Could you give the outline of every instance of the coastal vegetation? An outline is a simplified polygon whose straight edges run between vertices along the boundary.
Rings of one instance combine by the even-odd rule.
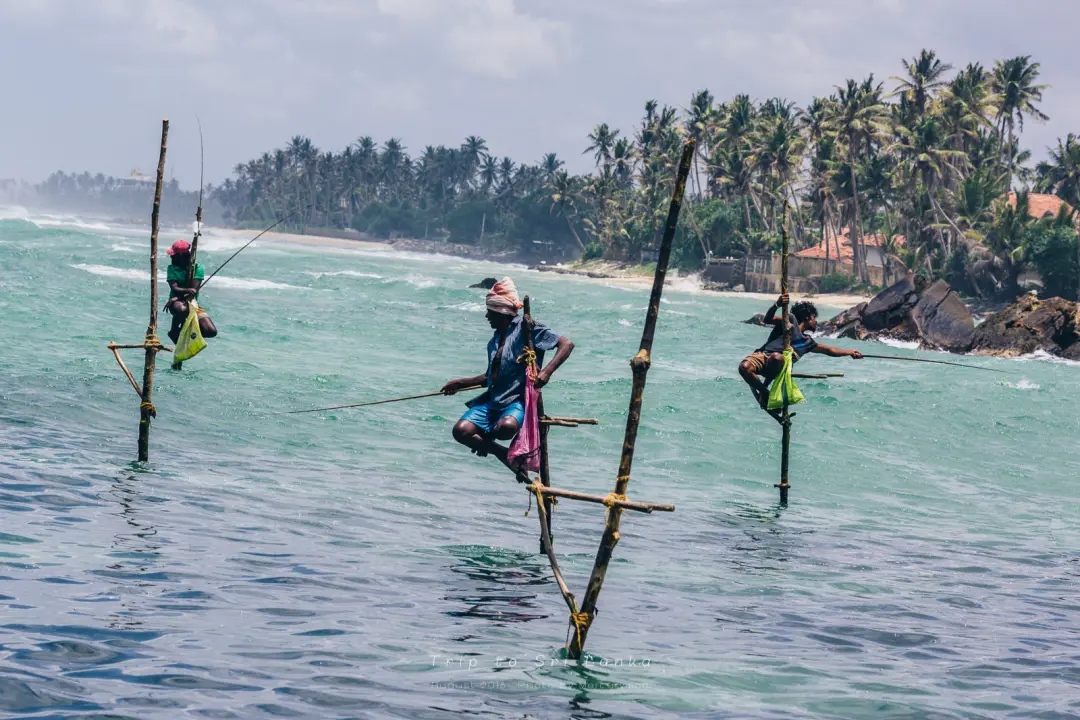
[[[1022,140],[1029,123],[1046,121],[1039,65],[1029,55],[955,68],[929,49],[902,63],[895,78],[850,78],[802,106],[783,98],[755,99],[746,94],[720,101],[707,90],[696,92],[682,109],[647,101],[639,124],[628,131],[598,123],[581,145],[593,168],[587,173],[573,174],[554,152],[530,163],[496,155],[483,138],[470,136],[457,147],[429,146],[412,155],[399,137],[380,142],[365,136],[340,151],[320,151],[308,137],[295,136],[287,145],[235,166],[234,176],[212,189],[211,198],[224,220],[239,227],[259,227],[298,209],[289,229],[300,232],[347,228],[379,237],[424,238],[538,256],[598,258],[634,263],[646,260],[658,241],[682,140],[692,135],[699,145],[673,256],[675,267],[696,271],[711,258],[775,251],[786,221],[795,249],[824,245],[825,257],[837,258],[840,237],[849,238],[855,282],[869,283],[867,247],[875,245],[887,276],[906,270],[945,280],[963,292],[982,297],[1016,294],[1025,269],[1038,270],[1047,293],[1075,294],[1080,270],[1073,208],[1080,204],[1080,139],[1069,133],[1036,164]],[[1047,218],[1030,211],[1033,192],[1055,194],[1066,202]]]

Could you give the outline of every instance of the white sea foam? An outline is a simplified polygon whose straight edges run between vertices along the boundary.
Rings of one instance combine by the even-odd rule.
[[[31,222],[29,212],[25,207],[19,206],[5,206],[0,208],[0,220],[19,220]]]
[[[628,327],[629,327],[633,324],[629,321],[624,319],[620,319],[618,322],[621,326]]]
[[[1031,354],[1017,357],[1011,359],[1017,361],[1041,361],[1064,365],[1080,367],[1080,361],[1070,360],[1053,355],[1043,350],[1038,350]]]
[[[1023,378],[1016,383],[1008,382],[1002,383],[1006,386],[1021,390],[1038,390],[1042,387],[1040,385],[1032,382],[1025,378]]]
[[[669,278],[664,285],[674,291],[690,293],[698,293],[703,291],[703,284],[700,274],[692,274],[684,276],[680,276]]]
[[[115,244],[110,245],[110,250],[116,252],[122,252],[131,253],[136,252],[140,249],[135,247],[118,243],[113,243]]]
[[[909,349],[914,350],[919,349],[920,345],[919,341],[907,341],[890,338],[879,338],[879,340],[882,344],[901,349]]]
[[[100,222],[87,222],[74,218],[64,217],[42,216],[44,217],[31,218],[29,221],[40,227],[70,227],[79,229],[99,231],[109,231],[112,229],[107,225]]]
[[[383,283],[405,282],[418,288],[429,288],[438,286],[440,284],[437,279],[430,277],[411,273],[398,278],[387,278],[383,279]]]
[[[150,275],[147,271],[131,268],[116,268],[111,266],[81,263],[70,266],[102,277],[109,277],[132,281],[145,282]],[[224,276],[216,276],[215,281],[215,287],[249,290],[276,289],[302,289],[296,286],[267,280],[256,279],[236,278]],[[165,278],[165,273],[159,271],[159,280]]]
[[[451,305],[444,305],[438,306],[438,309],[448,309],[459,310],[469,312],[481,313],[486,312],[486,306],[484,303],[468,302],[463,302]]]
[[[348,270],[343,271],[321,272],[305,272],[305,274],[319,279],[326,277],[333,277],[340,276],[367,279],[383,279],[384,276],[374,273],[363,272]]]
[[[148,279],[149,275],[148,271],[131,268],[118,268],[102,265],[81,263],[70,266],[98,276],[117,278],[127,280],[144,282]],[[164,272],[159,272],[159,280],[164,279],[166,276]]]

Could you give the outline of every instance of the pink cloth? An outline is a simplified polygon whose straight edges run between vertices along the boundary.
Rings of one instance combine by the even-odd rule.
[[[486,300],[486,305],[488,309],[502,314],[515,315],[522,306],[519,300],[516,287],[511,278],[505,277],[494,285],[487,295]]]
[[[511,467],[528,472],[540,472],[540,426],[538,414],[539,392],[535,387],[535,372],[531,368],[526,371],[526,386],[524,396],[524,418],[522,427],[509,448],[508,459]]]

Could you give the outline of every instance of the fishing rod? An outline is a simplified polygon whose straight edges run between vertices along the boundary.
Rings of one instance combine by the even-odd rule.
[[[882,359],[925,363],[940,364],[1001,373],[1005,373],[1005,371],[987,367],[971,365],[953,362],[909,357],[885,355],[869,354],[865,354],[861,355],[865,358]]]
[[[792,377],[798,379],[817,379],[840,378],[845,377],[845,373],[813,373],[815,374],[797,373],[792,372]]]
[[[188,286],[190,287],[194,280],[196,268],[198,245],[201,233],[203,206],[204,172],[204,153],[203,132],[201,126],[201,121],[196,114],[200,140],[200,181],[198,205],[196,213],[196,224],[190,254],[190,260],[188,270]]]
[[[233,259],[245,249],[265,234],[269,232],[279,225],[297,214],[306,208],[306,206],[295,210],[279,220],[258,234],[251,240],[234,253],[224,262],[208,277],[203,281],[200,289],[205,288],[205,285]]]
[[[431,393],[363,403],[355,404],[343,405],[306,410],[280,412],[272,413],[276,415],[293,414],[301,414],[343,409],[364,407],[432,397],[446,394],[441,391]],[[482,384],[459,389],[457,392],[465,392],[484,388]]]

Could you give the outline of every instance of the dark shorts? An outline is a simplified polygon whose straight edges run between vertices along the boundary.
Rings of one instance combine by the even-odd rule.
[[[493,403],[486,403],[477,405],[469,409],[460,419],[470,422],[485,432],[491,432],[495,426],[503,417],[512,416],[517,420],[519,428],[522,426],[525,412],[523,403],[518,400],[505,407],[500,407]]]
[[[757,375],[763,375],[765,366],[768,361],[768,354],[761,351],[756,351],[746,357],[743,362],[747,364],[751,372]],[[792,363],[797,362],[800,356],[793,350]]]

